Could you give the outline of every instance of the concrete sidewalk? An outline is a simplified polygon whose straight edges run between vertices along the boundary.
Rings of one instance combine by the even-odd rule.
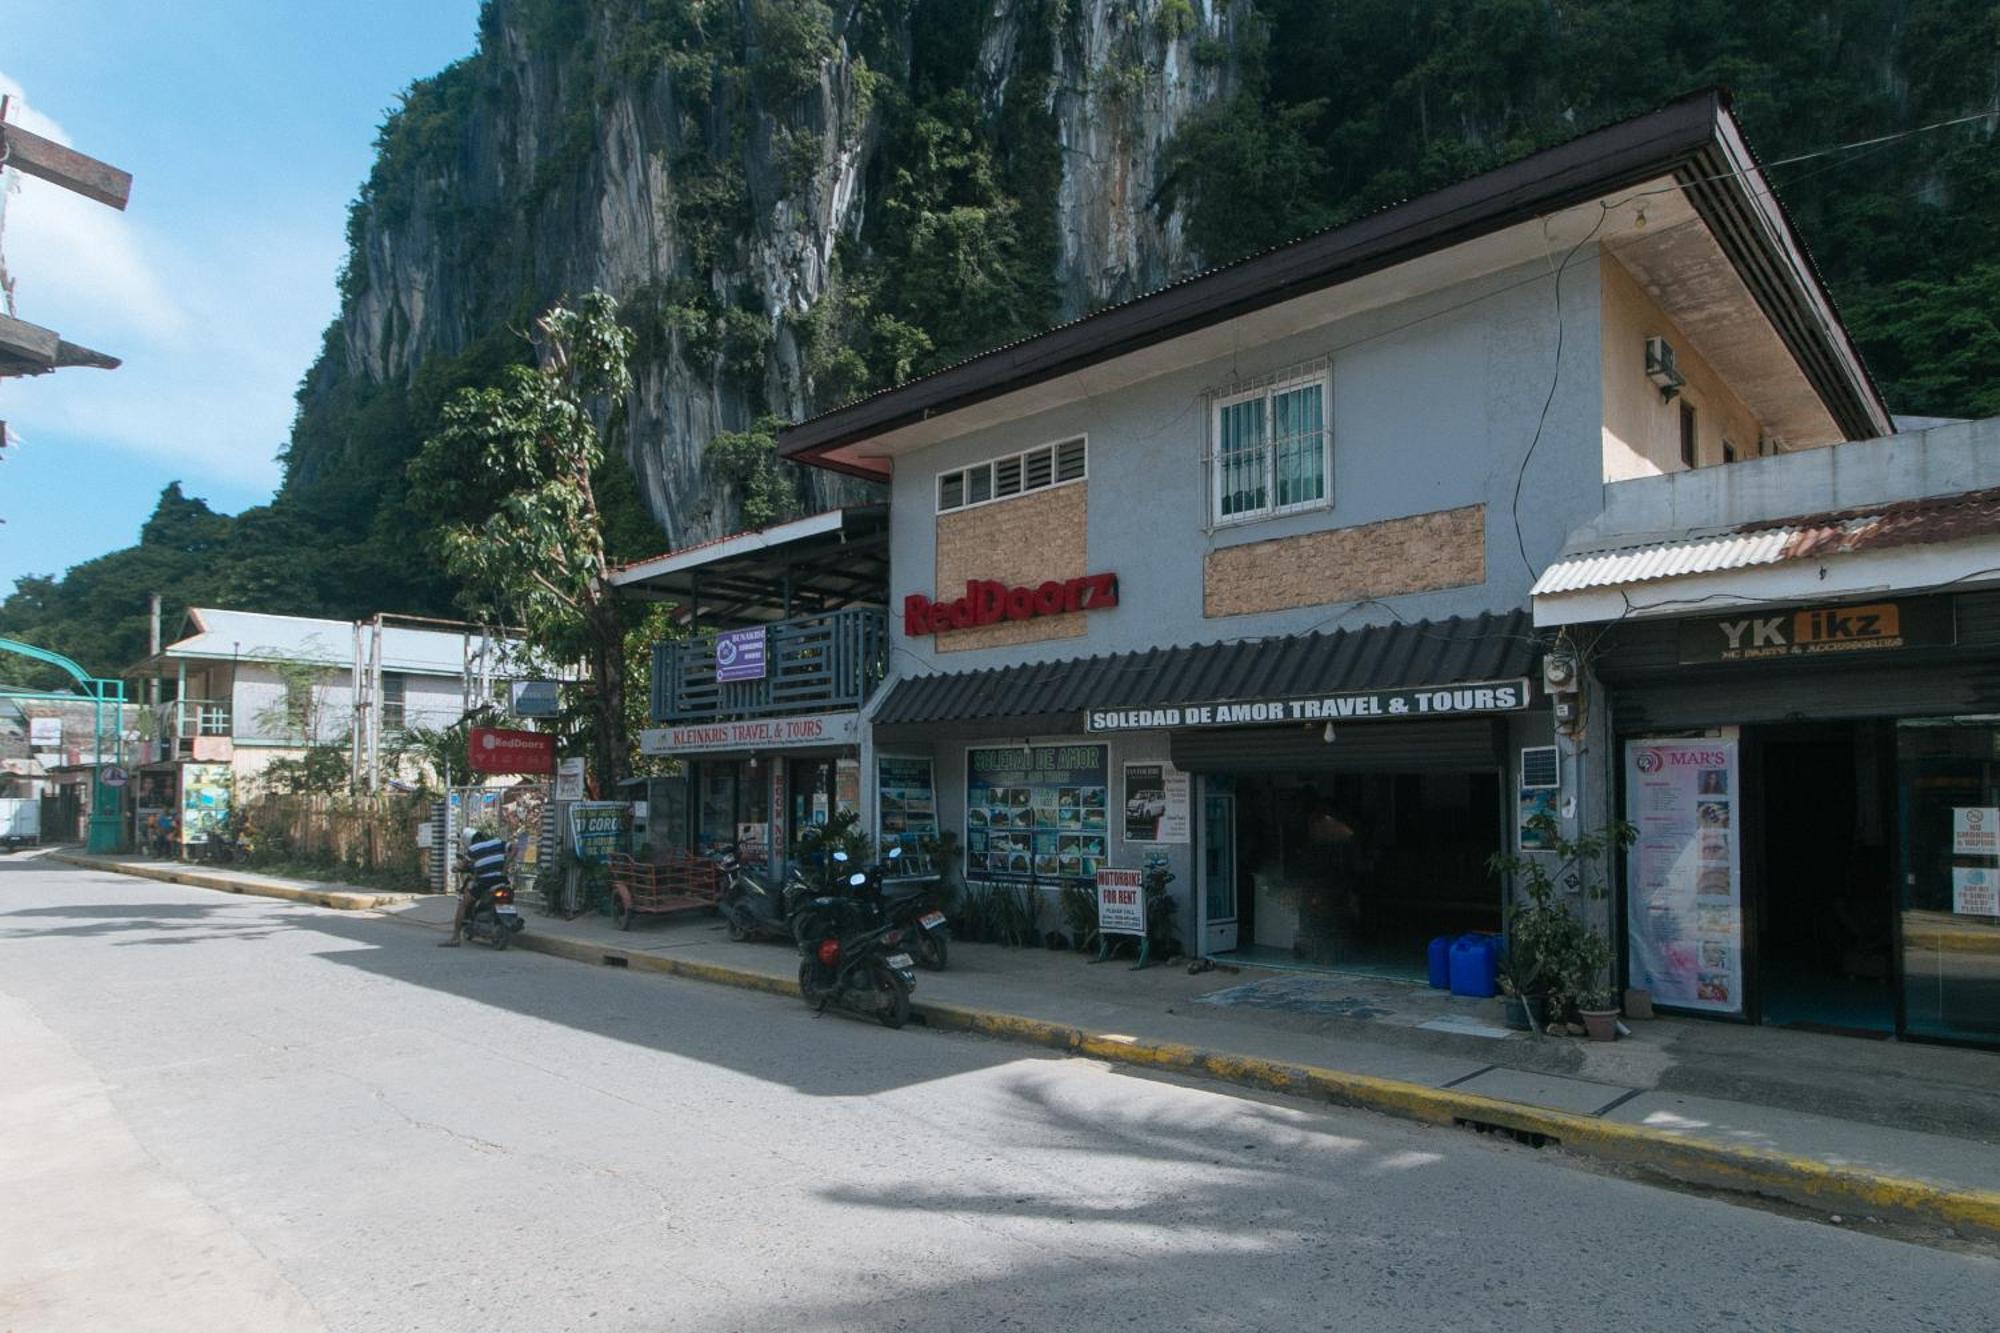
[[[1609,1044],[1510,1033],[1500,1026],[1497,1001],[1469,1000],[1377,978],[1246,969],[1190,975],[1183,964],[1134,971],[1126,960],[1093,965],[1083,955],[953,942],[949,971],[918,974],[917,1011],[925,1023],[1067,1050],[1134,1065],[1324,1098],[1436,1123],[1494,1127],[1677,1180],[1764,1194],[1827,1213],[1892,1216],[2000,1240],[2000,1054],[1685,1020],[1633,1022],[1633,1038]],[[596,915],[566,922],[530,911],[517,945],[594,964],[658,971],[785,994],[795,993],[796,954],[780,943],[733,944],[711,914],[643,919],[629,932]],[[443,930],[451,918],[451,900],[424,896],[369,905],[402,923]],[[173,877],[184,884],[226,874],[235,893],[270,877],[199,871]],[[286,886],[309,900],[339,888],[293,882]],[[114,867],[132,874],[160,868],[143,864]]]

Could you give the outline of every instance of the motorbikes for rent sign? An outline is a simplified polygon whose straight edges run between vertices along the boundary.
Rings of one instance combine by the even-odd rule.
[[[1096,873],[1096,888],[1098,903],[1098,927],[1101,934],[1133,935],[1144,936],[1146,932],[1146,912],[1142,872],[1138,870],[1099,867]]]

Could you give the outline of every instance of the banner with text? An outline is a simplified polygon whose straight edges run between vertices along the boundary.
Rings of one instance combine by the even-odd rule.
[[[1528,680],[1517,679],[1333,693],[1326,695],[1092,711],[1087,714],[1087,727],[1091,732],[1320,722],[1325,721],[1456,716],[1525,710],[1533,699]]]
[[[856,744],[859,734],[859,714],[855,712],[835,713],[688,725],[646,730],[641,735],[641,753],[651,757],[724,751]]]
[[[1631,740],[1626,746],[1627,819],[1637,831],[1628,851],[1628,934],[1631,986],[1649,989],[1656,1004],[1730,1014],[1743,1011],[1743,929],[1737,751],[1734,739]]]

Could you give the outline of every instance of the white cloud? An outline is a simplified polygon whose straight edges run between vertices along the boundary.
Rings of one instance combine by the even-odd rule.
[[[198,489],[204,480],[265,489],[279,479],[275,455],[290,434],[294,386],[319,350],[320,333],[334,308],[334,281],[343,246],[342,218],[246,216],[226,209],[159,220],[146,218],[146,163],[118,162],[137,176],[129,215],[11,172],[23,188],[7,202],[3,245],[9,271],[17,281],[18,315],[124,361],[114,372],[77,368],[0,385],[0,413],[25,445],[90,451],[99,465],[116,465],[99,446],[165,463]],[[33,131],[66,142],[59,125],[17,102],[9,116]],[[0,73],[0,90],[19,96],[18,85]]]
[[[141,229],[131,217],[42,180],[7,171],[5,226],[0,241],[15,283],[19,317],[59,330],[72,340],[94,346],[108,335],[123,333],[158,339],[173,338],[186,330],[188,317],[160,277]],[[16,82],[0,72],[0,92],[10,96],[9,119],[35,133],[73,147],[59,123],[35,110]]]

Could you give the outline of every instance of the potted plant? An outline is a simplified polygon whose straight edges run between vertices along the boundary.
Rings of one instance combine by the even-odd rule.
[[[1510,1002],[1507,1021],[1518,1030],[1545,1029],[1570,1022],[1585,991],[1597,988],[1611,961],[1609,942],[1564,901],[1570,893],[1596,901],[1606,894],[1600,863],[1607,849],[1625,846],[1636,832],[1629,824],[1615,820],[1605,831],[1566,838],[1553,816],[1538,813],[1525,824],[1545,850],[1517,854],[1497,853],[1488,860],[1493,873],[1514,876],[1518,892],[1507,914],[1507,946],[1502,968],[1503,994],[1519,1002],[1519,1013]],[[1535,998],[1544,996],[1545,1014],[1534,1013]]]
[[[1579,1002],[1579,1012],[1589,1038],[1594,1041],[1615,1041],[1617,1037],[1618,1010],[1615,995],[1607,988],[1594,988],[1584,992]]]

